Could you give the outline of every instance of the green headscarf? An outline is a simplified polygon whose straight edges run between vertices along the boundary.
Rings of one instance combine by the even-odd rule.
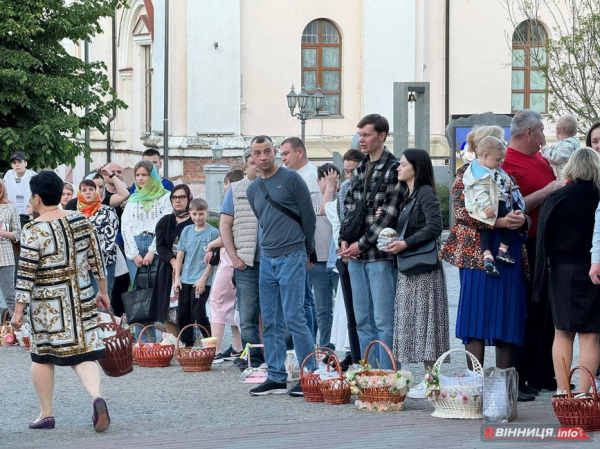
[[[168,192],[163,186],[155,166],[153,163],[152,171],[146,183],[142,188],[136,183],[134,192],[128,199],[129,202],[141,202],[143,210],[147,212],[151,209],[155,200],[168,193]]]

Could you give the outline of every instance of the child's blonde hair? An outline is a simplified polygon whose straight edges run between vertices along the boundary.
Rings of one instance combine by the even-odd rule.
[[[504,142],[498,138],[493,136],[487,136],[480,141],[477,147],[476,152],[478,159],[489,153],[495,150],[505,151]]]
[[[577,133],[577,121],[574,115],[570,114],[567,114],[562,116],[557,120],[556,125],[556,132],[567,135],[569,137],[574,137]]]

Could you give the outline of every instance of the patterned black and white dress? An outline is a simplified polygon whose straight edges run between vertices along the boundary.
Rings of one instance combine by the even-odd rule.
[[[406,276],[398,271],[395,306],[394,347],[394,356],[403,363],[412,363],[428,361],[435,361],[445,352],[449,349],[449,325],[447,293],[444,272],[441,268],[432,272]]]
[[[32,221],[23,228],[21,240],[22,249],[17,273],[16,302],[29,304],[29,317],[32,329],[31,346],[31,357],[33,362],[66,366],[104,358],[104,344],[97,332],[98,318],[94,292],[90,282],[90,269],[97,278],[105,278],[105,268],[96,229],[79,211],[64,217],[50,221]]]

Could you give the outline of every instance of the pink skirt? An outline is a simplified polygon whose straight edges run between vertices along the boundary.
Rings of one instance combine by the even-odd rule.
[[[236,325],[234,318],[236,297],[236,289],[231,283],[234,269],[231,261],[224,247],[220,248],[220,261],[212,283],[210,295],[210,322],[225,325]]]

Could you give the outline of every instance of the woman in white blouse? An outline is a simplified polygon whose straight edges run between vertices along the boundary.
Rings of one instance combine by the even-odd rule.
[[[125,253],[131,281],[134,282],[138,269],[143,266],[151,266],[151,271],[155,271],[159,261],[155,256],[155,246],[154,237],[156,225],[160,218],[172,212],[172,206],[170,200],[170,192],[163,187],[159,176],[153,163],[144,160],[137,163],[134,168],[135,184],[135,191],[129,198],[122,216],[122,233],[124,241]]]

